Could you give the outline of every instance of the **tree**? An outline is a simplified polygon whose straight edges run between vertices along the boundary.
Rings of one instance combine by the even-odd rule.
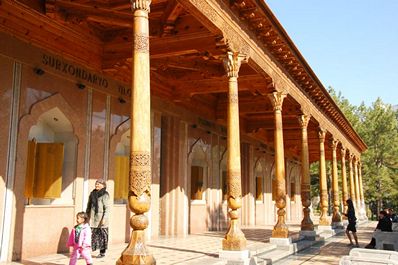
[[[361,126],[358,126],[358,131],[363,139],[368,144],[368,150],[362,154],[364,188],[366,201],[369,204],[377,200],[377,212],[381,210],[383,206],[396,208],[398,205],[398,181],[396,176],[398,167],[398,128],[397,113],[393,109],[391,105],[383,103],[381,99],[377,99],[370,107],[361,106],[362,117]]]
[[[368,146],[368,150],[363,153],[361,158],[363,183],[366,203],[371,206],[373,213],[377,214],[383,206],[398,209],[398,179],[397,175],[398,171],[398,112],[396,107],[383,103],[381,99],[377,99],[369,108],[363,103],[359,106],[352,105],[347,99],[342,96],[341,92],[337,93],[331,86],[328,90],[335,102],[356,131]],[[311,175],[312,179],[311,184],[316,182],[318,176],[317,167],[311,167]],[[312,194],[316,193],[317,189],[312,187]]]

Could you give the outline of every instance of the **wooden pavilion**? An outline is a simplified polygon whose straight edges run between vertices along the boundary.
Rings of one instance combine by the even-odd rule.
[[[310,197],[309,164],[319,161],[321,226],[328,227],[341,224],[341,204],[350,196],[364,219],[365,214],[360,157],[366,146],[340,110],[264,1],[244,0],[0,0],[0,96],[1,110],[0,147],[0,203],[1,261],[16,260],[29,256],[66,251],[62,243],[73,224],[75,213],[85,208],[89,192],[97,178],[106,178],[112,199],[111,242],[131,241],[117,264],[129,264],[143,257],[132,252],[136,243],[161,235],[184,235],[228,228],[222,246],[225,251],[245,250],[245,237],[238,226],[245,225],[274,224],[273,239],[289,239],[287,221],[301,221],[303,234],[315,231],[310,216]],[[327,159],[332,164],[333,216],[329,219],[326,167]],[[154,263],[149,255],[145,264]]]

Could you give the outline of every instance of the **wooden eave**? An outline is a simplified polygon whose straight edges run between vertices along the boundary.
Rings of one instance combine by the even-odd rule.
[[[41,0],[2,0],[0,4],[0,30],[40,48],[50,51],[67,59],[127,84],[131,83],[132,45],[132,14],[129,0],[98,0],[94,1],[78,0],[73,1],[59,0],[46,0],[44,7]],[[151,86],[152,94],[168,102],[197,114],[204,118],[222,125],[226,125],[228,81],[221,61],[227,49],[222,34],[204,21],[199,21],[195,16],[184,9],[181,1],[169,0],[152,0],[151,9],[149,16]],[[252,0],[246,1],[235,1],[232,7],[242,18],[263,42],[274,58],[314,103],[319,105],[362,151],[366,146],[355,132],[304,60],[279,23],[265,4]],[[239,73],[239,101],[241,125],[242,131],[264,143],[273,146],[274,116],[271,104],[266,95],[274,90],[271,77],[260,74],[250,63],[241,65]],[[298,120],[301,110],[295,99],[288,95],[283,104],[283,112],[284,140],[287,154],[299,159],[301,146],[300,136],[301,132]],[[312,117],[309,126],[310,162],[317,161],[319,156],[318,122]],[[327,159],[332,159],[329,144],[331,137],[328,133],[326,145]],[[250,8],[236,7],[238,3],[249,3]],[[122,99],[129,102],[128,97]]]
[[[313,102],[318,105],[327,115],[331,117],[336,124],[352,139],[362,152],[366,150],[367,146],[356,132],[329,94],[313,71],[286,32],[283,27],[267,5],[264,0],[233,0],[229,2],[231,7],[241,19],[247,23],[249,27],[264,44],[274,57],[291,77],[302,91],[315,101]]]

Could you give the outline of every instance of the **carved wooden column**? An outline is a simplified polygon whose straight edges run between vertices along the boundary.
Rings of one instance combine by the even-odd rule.
[[[353,201],[354,207],[355,205],[356,198],[355,193],[355,186],[354,179],[353,174],[354,176],[353,169],[353,158],[354,158],[353,154],[350,153],[349,156],[349,169],[350,193],[351,200]]]
[[[346,151],[345,147],[342,147],[341,150],[341,163],[342,181],[342,188],[343,202],[344,208],[343,212],[346,213],[347,213],[348,206],[346,201],[347,201],[349,197],[348,194],[348,189],[346,171],[346,161],[345,157],[346,155]],[[343,215],[343,219],[346,219],[345,215],[344,217]]]
[[[146,264],[155,264],[156,262],[153,257],[149,254],[145,245],[145,230],[148,226],[148,219],[144,214],[149,211],[151,199],[150,189],[151,183],[151,142],[150,119],[150,79],[149,56],[149,22],[148,17],[151,0],[131,0],[132,10],[134,14],[133,41],[132,89],[131,102],[131,120],[130,135],[132,136],[130,144],[130,168],[129,191],[128,200],[130,209],[134,214],[130,219],[130,225],[133,230],[129,244],[116,263],[117,265]]]
[[[241,184],[241,169],[240,146],[239,108],[238,103],[238,84],[237,80],[238,76],[238,72],[242,61],[247,58],[237,53],[228,52],[224,60],[224,65],[229,81],[229,88],[228,97],[229,101],[228,106],[228,129],[227,148],[228,152],[227,159],[227,169],[228,179],[227,183],[228,187],[228,202],[230,222],[229,227],[222,244],[223,250],[244,250],[246,247],[246,239],[240,228],[238,217],[238,209],[241,208],[242,203]]]
[[[321,213],[319,221],[319,225],[324,226],[328,226],[330,225],[327,214],[328,210],[328,195],[327,188],[326,169],[325,152],[324,141],[325,143],[326,130],[322,128],[319,128],[320,151],[319,171],[320,181],[320,203]]]
[[[364,197],[363,182],[362,178],[362,174],[361,165],[362,165],[361,161],[359,161],[358,166],[359,179],[360,197],[361,210],[362,216],[365,219],[367,219],[366,215],[366,211]]]
[[[314,227],[313,223],[310,217],[310,208],[311,203],[310,190],[310,183],[309,160],[308,134],[307,129],[310,118],[310,115],[300,115],[299,120],[302,133],[302,138],[301,167],[302,176],[301,183],[301,197],[303,209],[303,219],[301,223],[301,230],[308,231],[313,231]]]
[[[288,238],[288,228],[285,222],[286,210],[285,212],[286,202],[286,188],[285,171],[284,148],[283,138],[282,115],[282,109],[283,101],[287,94],[280,92],[274,92],[268,95],[270,99],[273,106],[275,117],[274,143],[275,155],[275,169],[276,189],[275,193],[276,195],[275,199],[276,205],[278,209],[278,218],[277,223],[274,227],[272,233],[273,238]]]
[[[338,176],[337,159],[337,153],[336,149],[339,142],[337,139],[333,139],[331,143],[332,151],[332,180],[333,200],[333,209],[332,222],[336,225],[341,222],[341,216],[339,212],[340,201],[339,198]]]
[[[361,206],[360,199],[359,183],[358,170],[358,158],[354,157],[354,176],[355,188],[356,204],[355,204],[359,212]]]

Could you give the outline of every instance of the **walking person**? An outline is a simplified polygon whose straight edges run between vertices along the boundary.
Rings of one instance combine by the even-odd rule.
[[[110,198],[109,194],[106,190],[106,182],[102,179],[98,179],[95,184],[95,188],[90,194],[86,211],[90,219],[90,226],[92,230],[92,250],[94,251],[98,249],[101,251],[96,258],[104,258],[108,245],[108,238],[109,230],[108,232],[110,207],[109,206],[110,202]]]
[[[346,234],[350,242],[349,246],[354,246],[350,233],[350,231],[352,232],[355,242],[355,247],[359,247],[358,240],[356,232],[357,232],[356,227],[356,221],[357,219],[355,215],[355,211],[353,203],[351,199],[349,199],[346,201],[348,206],[347,213],[343,214],[346,216],[347,216],[348,221],[348,225],[346,229]]]
[[[76,265],[78,259],[82,256],[85,260],[87,265],[92,265],[91,248],[91,230],[88,222],[89,216],[84,212],[79,212],[76,216],[76,220],[77,224],[71,231],[67,245],[69,247],[73,247],[73,250],[70,259],[69,265]]]

